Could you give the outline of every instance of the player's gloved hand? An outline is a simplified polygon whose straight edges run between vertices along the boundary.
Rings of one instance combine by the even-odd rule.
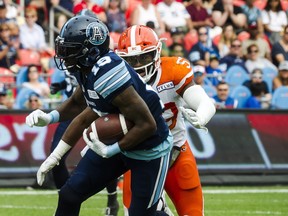
[[[83,138],[86,143],[89,147],[91,149],[96,153],[104,158],[109,158],[118,153],[121,152],[118,142],[115,143],[111,145],[106,145],[97,138],[96,137],[93,132],[91,132],[89,133],[90,141],[89,139],[86,131],[88,130],[86,128],[83,133]]]
[[[41,186],[43,183],[45,179],[45,175],[55,166],[59,164],[59,160],[62,158],[58,158],[52,153],[41,165],[37,172],[37,183]]]
[[[40,186],[42,185],[45,179],[45,175],[55,166],[59,164],[59,162],[64,155],[71,149],[71,146],[61,139],[56,147],[46,160],[42,163],[37,173],[37,181]]]
[[[62,87],[60,83],[51,83],[50,88],[50,93],[53,95],[57,93],[58,91],[62,90]]]
[[[207,133],[208,129],[205,127],[204,123],[199,117],[196,112],[191,109],[187,109],[183,107],[180,107],[180,111],[181,111],[185,119],[196,128],[199,129],[204,129]]]
[[[48,114],[39,109],[38,109],[30,113],[26,118],[26,124],[31,127],[36,126],[45,126],[49,124],[52,121],[53,117],[51,114]]]

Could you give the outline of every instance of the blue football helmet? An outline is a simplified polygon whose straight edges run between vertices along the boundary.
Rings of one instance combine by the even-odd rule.
[[[109,31],[105,24],[97,18],[95,17],[84,15],[80,15],[71,18],[64,24],[61,30],[59,36],[55,40],[55,50],[56,54],[54,58],[56,65],[58,69],[63,70],[75,67],[81,68],[84,67],[92,67],[100,57],[109,51],[109,46],[110,40]]]

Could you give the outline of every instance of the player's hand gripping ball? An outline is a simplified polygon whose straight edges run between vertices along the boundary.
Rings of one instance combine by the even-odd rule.
[[[86,133],[89,140],[90,136],[89,135],[92,131],[96,138],[97,138],[102,142],[107,145],[113,144],[118,141],[122,139],[127,132],[134,126],[134,124],[128,120],[121,114],[107,114],[107,115],[100,117],[94,121],[86,131]]]

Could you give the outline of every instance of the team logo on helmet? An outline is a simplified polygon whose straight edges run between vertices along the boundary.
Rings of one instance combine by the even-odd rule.
[[[93,22],[89,24],[86,29],[86,35],[89,40],[90,43],[94,45],[99,45],[103,44],[108,36],[108,31],[107,27],[103,24],[97,22]]]

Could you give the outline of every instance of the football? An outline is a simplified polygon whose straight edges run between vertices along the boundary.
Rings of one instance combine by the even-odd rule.
[[[128,120],[121,114],[107,114],[107,115],[100,117],[94,121],[92,123],[89,127],[86,132],[89,139],[89,132],[93,132],[96,137],[102,142],[107,145],[113,144],[118,141],[122,139],[127,132],[134,126],[134,124]]]

